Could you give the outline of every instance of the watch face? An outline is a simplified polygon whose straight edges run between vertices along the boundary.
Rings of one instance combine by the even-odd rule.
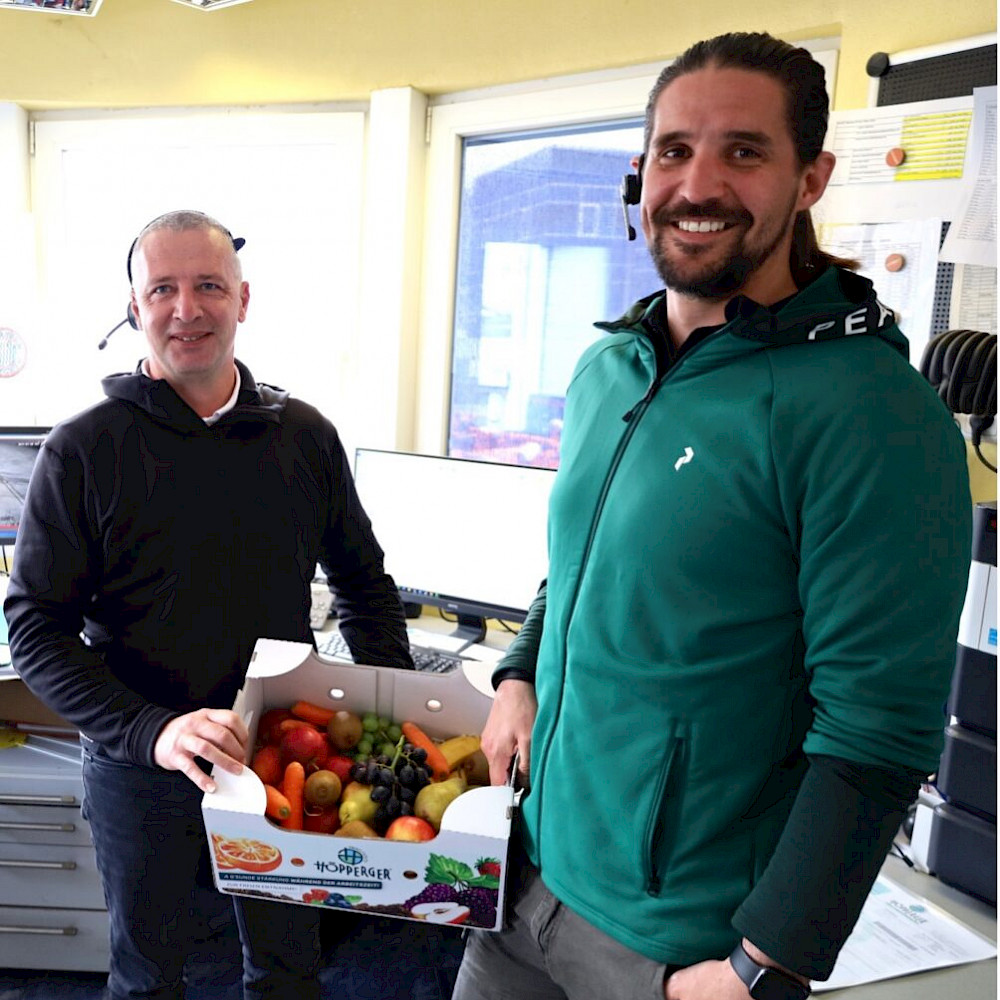
[[[802,1000],[809,995],[809,990],[795,982],[788,977],[770,969],[762,969],[751,987],[749,992],[753,1000]]]

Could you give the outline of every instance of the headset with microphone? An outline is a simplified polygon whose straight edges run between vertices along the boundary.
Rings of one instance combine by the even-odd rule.
[[[996,415],[997,397],[997,335],[981,331],[953,329],[932,337],[923,353],[920,366],[921,373],[937,391],[939,396],[953,413],[968,414],[970,418],[971,441],[978,457],[992,471],[996,471],[979,450],[983,432],[992,425]]]
[[[131,301],[127,304],[126,317],[110,330],[98,343],[98,349],[103,350],[107,345],[110,338],[118,329],[127,324],[134,330],[141,329]],[[130,288],[132,284],[132,259],[140,237],[135,237],[129,249],[126,261],[126,270]],[[241,237],[234,238],[229,230],[221,227],[223,232],[227,235],[233,246],[234,252],[238,252],[245,244],[245,239]]]
[[[622,178],[620,186],[620,192],[627,238],[630,242],[636,239],[636,231],[631,224],[629,216],[629,205],[639,205],[641,194],[641,178],[644,162],[644,154],[639,156],[635,173],[626,174]]]

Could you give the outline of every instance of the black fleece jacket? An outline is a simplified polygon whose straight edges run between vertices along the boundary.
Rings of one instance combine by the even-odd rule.
[[[38,458],[28,490],[5,605],[14,668],[34,694],[97,743],[112,759],[152,766],[154,741],[169,718],[203,707],[231,708],[258,637],[310,642],[310,585],[319,562],[335,594],[341,628],[357,662],[411,668],[403,611],[394,583],[383,570],[383,555],[355,490],[346,456],[334,426],[314,408],[273,387],[258,384],[238,361],[242,384],[236,406],[210,427],[166,383],[137,373],[111,376],[102,382],[107,399],[52,429]]]

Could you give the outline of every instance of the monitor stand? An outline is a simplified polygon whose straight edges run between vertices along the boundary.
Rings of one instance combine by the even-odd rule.
[[[479,616],[459,614],[455,617],[459,626],[451,632],[452,637],[466,639],[466,645],[479,644],[485,638],[487,631],[485,619]]]

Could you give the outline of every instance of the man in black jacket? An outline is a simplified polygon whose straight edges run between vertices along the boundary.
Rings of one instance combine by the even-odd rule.
[[[84,747],[84,810],[92,831],[111,922],[111,965],[107,989],[112,1000],[138,996],[184,997],[183,965],[193,926],[192,892],[209,870],[200,796],[214,792],[211,765],[239,774],[248,753],[246,726],[230,708],[258,636],[309,642],[310,582],[319,563],[335,593],[341,629],[357,662],[411,668],[402,605],[352,481],[348,462],[334,426],[316,410],[279,389],[259,384],[233,354],[236,328],[245,318],[250,295],[236,251],[243,245],[215,220],[196,212],[170,212],[145,226],[129,253],[133,317],[146,336],[149,353],[136,372],[104,379],[105,401],[53,428],[40,455],[29,487],[5,606],[14,668],[40,699],[81,730]],[[313,909],[233,897],[244,953],[244,996],[318,998],[319,922]]]

